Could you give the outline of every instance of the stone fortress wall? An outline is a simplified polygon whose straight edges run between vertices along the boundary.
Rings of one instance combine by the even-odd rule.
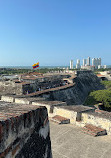
[[[103,87],[100,83],[100,81],[96,75],[94,75],[94,73],[90,71],[77,71],[76,75],[74,75],[74,74],[69,77],[69,75],[56,75],[52,76],[40,77],[32,78],[31,76],[27,77],[22,77],[22,82],[20,81],[0,81],[0,94],[9,94],[24,95],[29,94],[29,96],[33,96],[35,93],[35,96],[42,95],[40,96],[44,96],[44,95],[51,100],[55,100],[64,101],[68,103],[66,104],[83,104],[84,101],[90,91],[94,90],[103,89]],[[33,84],[32,82],[33,80]]]
[[[67,102],[68,105],[72,104],[76,105],[83,104],[86,98],[90,91],[95,90],[99,90],[104,88],[103,85],[101,85],[100,81],[96,75],[91,71],[77,71],[77,75],[71,77],[67,79],[70,80],[70,83],[66,85],[54,88],[44,90],[44,91],[37,92],[28,94],[28,96],[40,96],[44,97],[44,94],[50,100],[54,100],[63,101]]]

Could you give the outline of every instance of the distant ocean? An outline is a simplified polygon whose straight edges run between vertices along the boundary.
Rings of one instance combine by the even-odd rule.
[[[6,68],[19,69],[33,69],[33,67],[31,66],[0,66],[0,68]],[[38,68],[37,69],[49,68],[48,69],[59,68],[63,69],[61,68],[67,68],[68,67],[69,69],[69,66],[41,66]],[[107,68],[111,68],[111,65],[107,65]],[[76,68],[76,66],[73,67]]]
[[[0,66],[0,68],[6,68],[19,69],[33,69],[33,67],[31,66]],[[38,69],[49,68],[47,69],[60,68],[66,68],[70,66],[41,66],[36,69]]]

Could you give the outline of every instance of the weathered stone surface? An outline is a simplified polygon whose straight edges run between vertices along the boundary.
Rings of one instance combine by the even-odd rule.
[[[34,105],[23,105],[12,103],[8,103],[1,101],[0,104],[0,157],[7,157],[5,158],[14,157],[18,158],[25,157],[31,157],[35,158],[39,157],[44,158],[52,158],[51,151],[50,133],[48,117],[47,110],[45,107],[41,107]]]
[[[111,156],[111,136],[107,136],[107,135],[99,137],[93,137],[87,134],[85,134],[80,130],[81,128],[74,125],[70,125],[64,124],[61,126],[55,123],[51,122],[50,123],[51,138],[51,142],[52,148],[53,158],[110,158]]]
[[[95,109],[87,106],[79,105],[71,105],[73,106],[69,105],[71,106],[61,106],[57,108],[59,108],[66,109],[70,111],[80,112],[83,113],[81,112],[86,112],[89,111],[87,112],[91,111],[95,111]]]
[[[23,93],[22,85],[21,84],[17,84],[12,81],[0,81],[0,93],[1,95],[6,94],[13,94],[22,95]]]

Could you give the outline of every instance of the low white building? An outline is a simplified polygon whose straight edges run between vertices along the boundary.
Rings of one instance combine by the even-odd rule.
[[[94,68],[96,67],[92,66],[82,66],[81,69],[90,70],[94,71]]]

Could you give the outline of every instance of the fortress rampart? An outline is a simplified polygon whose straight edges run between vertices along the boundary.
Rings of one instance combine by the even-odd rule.
[[[51,76],[44,78],[46,77],[38,77],[36,80],[34,77],[34,83],[28,82],[19,82],[15,83],[12,81],[0,82],[0,85],[1,95],[4,94],[11,94],[22,95],[26,97],[30,97],[39,96],[47,98],[49,100],[55,100],[67,102],[68,105],[72,104],[76,105],[83,104],[89,92],[93,90],[97,90],[105,88],[100,83],[100,81],[98,77],[91,71],[77,71],[75,77],[74,73],[71,77],[64,75],[65,78],[61,77],[61,75]],[[33,79],[29,77],[29,81]]]
[[[91,71],[77,71],[77,76],[71,77],[67,79],[74,83],[72,83],[62,86],[54,88],[48,89],[41,91],[40,91],[33,93],[28,94],[27,96],[33,97],[34,96],[39,96],[48,98],[50,100],[54,100],[63,101],[67,103],[68,105],[72,104],[76,105],[83,104],[86,98],[90,91],[95,90],[103,89],[104,88],[103,85],[101,85],[100,81],[96,75]]]

